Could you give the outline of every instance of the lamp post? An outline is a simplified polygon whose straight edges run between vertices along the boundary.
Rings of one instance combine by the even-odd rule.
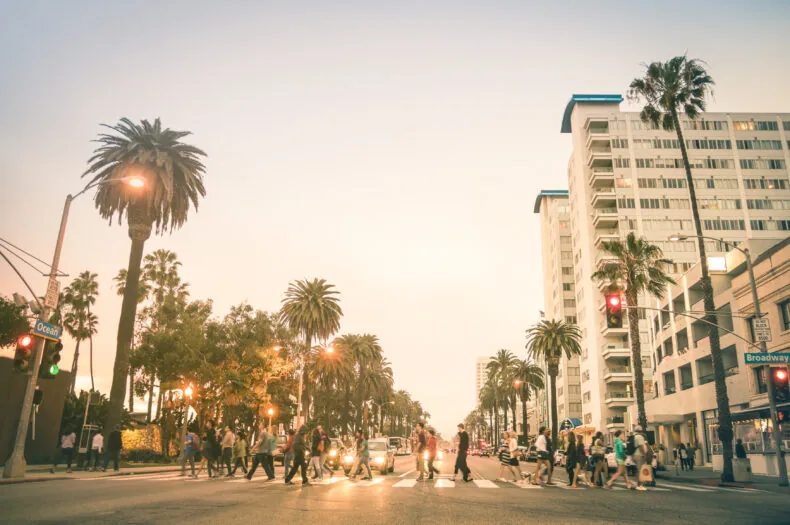
[[[43,354],[45,340],[38,336],[33,352],[33,365],[30,378],[27,383],[21,407],[19,421],[11,454],[5,464],[3,472],[3,478],[21,478],[25,476],[26,462],[24,455],[24,449],[36,385]],[[49,276],[48,289],[51,283],[57,283],[57,277],[60,259],[71,202],[87,191],[98,186],[113,184],[119,182],[125,182],[135,188],[144,188],[145,180],[137,176],[131,176],[101,181],[88,185],[75,195],[70,194],[66,196]],[[45,304],[39,318],[49,320],[52,308]]]
[[[185,446],[187,434],[188,412],[190,407],[190,403],[193,393],[193,387],[190,382],[183,391],[183,401],[184,409],[181,433],[181,452],[179,458],[182,463],[182,473],[185,466],[184,458],[185,459],[186,446]]]
[[[267,411],[268,419],[268,430],[270,434],[272,431],[272,418],[275,412],[274,408],[273,407],[269,407]]]
[[[788,477],[786,465],[782,448],[782,441],[779,429],[776,404],[774,392],[773,384],[771,380],[767,381],[770,415],[773,427],[773,435],[775,443],[778,468],[780,480],[779,486],[788,487]],[[754,306],[755,318],[761,318],[762,316],[755,275],[749,248],[743,249],[733,244],[733,248],[744,254],[750,282],[752,298]],[[684,235],[678,233],[669,236],[669,241],[681,241],[690,238],[694,238],[711,240],[722,242],[725,246],[729,247],[729,243],[721,239],[706,236]],[[765,341],[760,341],[760,346],[761,352],[768,354],[768,349]]]

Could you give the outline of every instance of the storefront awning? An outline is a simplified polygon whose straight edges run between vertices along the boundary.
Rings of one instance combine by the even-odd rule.
[[[665,424],[682,423],[684,420],[684,416],[680,414],[651,414],[647,416],[648,424]]]

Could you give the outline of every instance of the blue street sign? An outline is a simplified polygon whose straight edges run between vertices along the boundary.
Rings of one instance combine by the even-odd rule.
[[[33,334],[41,337],[46,339],[55,340],[55,341],[59,340],[62,333],[62,328],[48,323],[41,320],[36,320],[33,329]]]
[[[786,364],[790,363],[790,353],[744,353],[745,364]]]

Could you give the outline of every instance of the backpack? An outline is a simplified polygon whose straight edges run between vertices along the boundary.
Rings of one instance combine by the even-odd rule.
[[[628,436],[627,440],[626,449],[626,455],[630,456],[634,454],[636,450],[635,444],[634,441],[634,436],[633,434]]]

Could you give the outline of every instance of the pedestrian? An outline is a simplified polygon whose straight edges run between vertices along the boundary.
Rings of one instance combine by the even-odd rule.
[[[636,490],[641,491],[647,491],[643,483],[641,474],[642,470],[642,466],[648,462],[648,454],[647,449],[648,445],[641,426],[638,425],[635,429],[634,436],[634,452],[632,456],[632,460],[636,466],[637,478],[637,483]],[[685,446],[682,450],[685,452]]]
[[[283,448],[283,454],[284,478],[288,473],[292,464],[294,456],[293,449],[293,444],[295,437],[296,431],[290,428],[287,432],[288,437],[285,444]]]
[[[742,441],[740,438],[736,440],[735,453],[736,458],[741,459],[747,459],[747,453]]]
[[[272,433],[270,428],[266,430],[264,443],[262,448],[263,452],[263,467],[269,481],[275,480],[274,465],[274,454],[277,448],[276,441],[276,437],[273,432]]]
[[[678,460],[680,464],[682,472],[686,470],[688,464],[688,460],[686,448],[682,442],[677,445],[677,452]]]
[[[611,489],[614,482],[617,479],[622,475],[624,477],[627,489],[630,489],[631,487],[628,477],[626,466],[626,449],[625,444],[622,439],[623,431],[618,429],[615,433],[615,442],[614,444],[615,458],[617,466],[617,471],[606,484],[606,488]]]
[[[687,465],[690,471],[694,470],[695,463],[696,447],[689,442],[687,445]]]
[[[74,444],[76,440],[76,434],[68,428],[64,428],[60,436],[60,444],[59,453],[56,453],[53,463],[53,467],[49,471],[54,474],[58,465],[59,460],[66,458],[67,466],[67,473],[72,473],[72,465],[74,448]]]
[[[264,451],[266,444],[266,437],[267,437],[264,424],[262,423],[258,426],[258,431],[256,434],[254,443],[250,449],[250,453],[252,456],[252,465],[246,476],[247,480],[251,480],[259,464],[266,473],[266,462],[264,458]]]
[[[102,470],[106,471],[110,461],[112,458],[114,471],[119,472],[119,456],[122,449],[122,437],[119,425],[116,425],[112,432],[110,432],[106,449],[103,467]]]
[[[222,450],[222,459],[227,471],[226,477],[230,477],[233,476],[232,471],[232,464],[231,462],[233,454],[233,448],[235,437],[229,425],[224,428],[224,434],[221,442]]]
[[[186,465],[188,461],[191,468],[191,477],[196,479],[197,475],[195,472],[195,455],[200,449],[198,436],[192,432],[188,432],[184,444],[184,455],[182,459],[182,468],[181,475],[185,475]]]
[[[292,469],[286,474],[285,483],[290,485],[294,484],[292,480],[298,470],[301,470],[302,486],[311,486],[307,478],[307,466],[305,460],[306,446],[305,437],[306,431],[303,425],[296,434],[293,443],[293,450],[294,456]]]
[[[592,488],[593,486],[587,474],[587,468],[588,460],[583,439],[579,436],[576,440],[576,445],[575,462],[573,472],[573,481],[572,488],[578,488],[578,481],[580,476],[583,476],[586,484]]]
[[[596,487],[602,487],[606,480],[608,472],[608,464],[605,456],[606,452],[606,448],[604,444],[604,437],[602,432],[598,431],[594,437],[591,449],[591,453],[595,466],[593,480]]]
[[[247,474],[247,450],[248,444],[243,431],[239,430],[237,433],[233,446],[232,455],[232,460],[233,468],[231,474],[235,475],[236,470],[240,467],[245,475]]]
[[[321,425],[317,426],[321,431],[321,439],[323,443],[323,448],[320,454],[320,466],[323,472],[324,470],[328,472],[330,476],[330,480],[334,475],[334,471],[327,465],[327,461],[332,445],[331,441]]]
[[[95,472],[99,467],[99,463],[104,447],[104,439],[100,428],[93,437],[90,454],[86,470],[91,470]]]
[[[550,430],[545,427],[540,427],[538,435],[535,441],[535,445],[537,453],[536,468],[533,483],[538,484],[543,483],[542,478],[542,468],[545,464],[547,471],[547,484],[551,484],[552,467],[552,461],[553,459],[550,452],[550,446],[548,442],[548,437]]]
[[[425,465],[425,456],[427,441],[424,430],[424,423],[418,422],[416,426],[416,430],[417,434],[416,439],[416,449],[417,467],[419,474],[417,481],[424,481]]]
[[[568,476],[568,486],[573,486],[573,477],[576,461],[576,455],[577,449],[575,436],[573,432],[569,431],[567,435],[567,445],[566,445],[564,458],[565,464],[565,469]]]
[[[469,447],[469,436],[463,423],[459,423],[457,427],[458,429],[458,441],[457,454],[452,481],[455,481],[457,475],[459,470],[461,471],[464,481],[467,482],[472,481],[469,468],[467,464],[467,455]]]
[[[428,430],[429,435],[427,444],[428,458],[428,469],[429,475],[428,480],[434,480],[434,474],[440,475],[439,469],[435,467],[435,463],[437,455],[437,442],[435,429],[432,428]]]
[[[323,470],[321,466],[321,456],[324,450],[325,446],[322,435],[322,429],[319,424],[314,430],[312,434],[311,445],[311,465],[314,469],[314,473],[311,479],[314,480],[319,479],[323,482]]]
[[[367,474],[368,475],[360,479],[365,480],[370,480],[373,478],[369,463],[369,451],[367,438],[361,430],[357,430],[355,434],[356,442],[357,458],[350,473],[349,479],[354,480],[361,471],[363,467],[366,469]]]
[[[207,468],[207,472],[210,479],[219,475],[213,472],[217,469],[214,463],[217,459],[216,454],[216,450],[218,446],[218,442],[216,432],[213,421],[209,420],[205,425],[203,434],[201,438],[202,454],[202,461],[200,470],[202,471],[205,465]]]
[[[509,469],[514,478],[514,482],[519,482],[521,479],[521,473],[519,463],[519,455],[517,434],[514,430],[508,433],[508,451],[510,456]]]

